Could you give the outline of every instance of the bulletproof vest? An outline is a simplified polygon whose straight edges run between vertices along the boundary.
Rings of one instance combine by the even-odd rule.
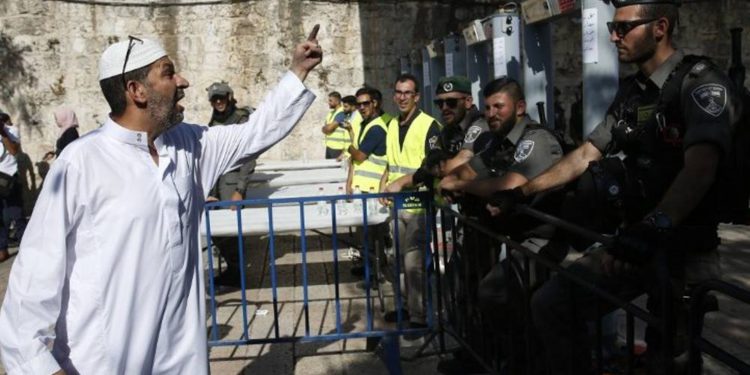
[[[487,168],[491,170],[494,175],[503,175],[511,166],[515,161],[516,146],[506,139],[506,135],[500,136],[493,132],[487,132],[483,134],[475,143],[488,142],[487,146],[483,146],[488,150],[480,154],[480,157]],[[519,140],[524,139],[527,132],[531,130],[544,130],[555,136],[551,130],[538,124],[529,123],[526,126]],[[482,140],[484,134],[487,134],[488,140]]]

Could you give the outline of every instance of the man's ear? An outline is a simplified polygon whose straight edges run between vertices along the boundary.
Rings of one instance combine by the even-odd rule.
[[[657,41],[663,39],[667,34],[670,25],[669,21],[666,17],[662,17],[654,22],[653,29],[653,34]]]
[[[145,87],[143,83],[137,81],[129,80],[126,85],[126,94],[135,104],[140,106],[146,104],[147,98]]]
[[[470,109],[473,105],[473,97],[470,95],[466,97],[464,101],[465,104],[464,105],[465,109]]]
[[[516,115],[520,117],[526,114],[526,103],[523,99],[516,102]]]

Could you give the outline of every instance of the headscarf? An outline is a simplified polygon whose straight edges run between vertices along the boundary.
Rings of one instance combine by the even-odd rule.
[[[77,127],[79,126],[76,114],[73,110],[67,107],[60,107],[55,110],[54,115],[57,126],[60,128],[60,134],[64,133],[67,129]]]

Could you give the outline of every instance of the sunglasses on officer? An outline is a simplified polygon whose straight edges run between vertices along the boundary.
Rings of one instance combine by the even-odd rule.
[[[455,109],[458,105],[460,99],[461,100],[465,99],[465,97],[461,98],[457,98],[437,99],[433,100],[434,105],[439,109],[443,108],[443,105],[447,105],[446,106],[451,109]]]
[[[357,108],[360,108],[368,106],[373,102],[369,100],[367,101],[357,102],[356,105]]]
[[[607,27],[610,34],[615,33],[618,38],[623,38],[631,31],[635,28],[641,25],[647,24],[658,20],[660,18],[653,18],[649,19],[645,19],[626,21],[617,21],[607,22]]]

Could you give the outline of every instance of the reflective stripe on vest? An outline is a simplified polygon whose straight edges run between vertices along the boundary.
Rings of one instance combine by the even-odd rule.
[[[325,140],[325,146],[331,149],[338,150],[346,149],[350,141],[349,135],[347,131],[341,127],[337,127],[331,134],[326,135]],[[335,109],[329,112],[326,118],[326,124],[331,123],[339,113],[343,112],[343,108],[344,107],[340,106]]]
[[[367,192],[371,189],[375,191],[379,191],[380,180],[385,170],[387,162],[386,156],[378,156],[370,153],[367,159],[361,162],[353,161],[353,167],[352,188],[358,186],[362,192]],[[361,134],[354,138],[355,148],[359,149],[360,142],[366,137],[368,132],[375,127],[379,127],[387,131],[386,125],[379,116],[369,122],[365,127]],[[356,126],[361,129],[361,116]]]
[[[399,141],[399,121],[398,117],[393,118],[388,125],[386,149],[389,172],[387,181],[389,184],[401,177],[407,174],[411,174],[417,171],[425,157],[425,146],[427,139],[427,134],[432,123],[436,120],[422,111],[412,122],[409,127],[406,137],[402,146]],[[421,209],[408,209],[407,211],[414,213],[420,213]]]

